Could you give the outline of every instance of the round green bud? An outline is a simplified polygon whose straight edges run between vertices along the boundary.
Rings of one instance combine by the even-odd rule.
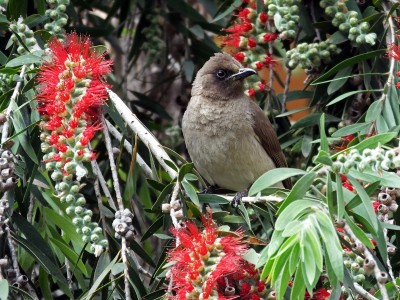
[[[354,271],[358,271],[360,269],[360,265],[356,262],[353,262],[351,265],[351,270]]]
[[[83,213],[84,210],[85,209],[79,206],[76,206],[74,211],[76,215],[79,215]]]
[[[352,264],[351,260],[345,260],[344,262],[344,266],[348,269],[352,268],[351,267],[351,263]]]
[[[45,165],[45,169],[48,171],[53,171],[55,169],[56,163],[54,162],[47,162]]]
[[[362,33],[368,33],[368,32],[370,28],[369,24],[366,22],[362,22],[359,26],[360,29]]]
[[[84,235],[86,236],[82,236],[82,240],[84,243],[88,243],[90,241],[89,236],[88,236]]]
[[[66,202],[69,203],[73,203],[75,200],[75,196],[74,196],[70,194],[66,196]]]
[[[72,206],[67,207],[66,210],[66,214],[70,216],[74,214],[75,210],[75,207],[71,205]]]
[[[355,11],[351,11],[348,13],[350,19],[351,18],[357,18],[358,20],[358,13]]]
[[[86,215],[83,217],[83,221],[86,225],[87,224],[91,222],[91,216]]]
[[[356,43],[359,45],[365,44],[366,40],[364,35],[361,35],[356,38]]]
[[[90,235],[92,231],[90,227],[86,226],[82,227],[82,234],[86,235]]]
[[[86,203],[86,201],[84,197],[80,197],[77,199],[75,204],[80,206],[84,206]]]
[[[62,172],[58,171],[54,171],[51,175],[52,180],[57,181],[63,180],[62,179],[63,177]]]
[[[338,26],[340,31],[347,32],[350,30],[351,26],[347,23],[342,23]]]
[[[83,219],[79,217],[76,217],[72,219],[72,223],[76,226],[84,224],[83,223]]]
[[[55,10],[51,10],[49,14],[49,17],[53,19],[57,19],[59,13]]]
[[[350,26],[354,27],[358,25],[358,19],[356,18],[350,18],[348,22],[350,25]]]
[[[355,35],[359,35],[357,34],[359,33],[357,28],[355,27],[353,27],[349,29],[349,34]]]
[[[65,164],[64,169],[66,172],[70,174],[74,174],[76,170],[77,165],[76,162],[70,161]]]
[[[92,234],[90,238],[92,242],[96,243],[97,242],[99,241],[99,235],[96,234]]]
[[[72,185],[69,192],[73,195],[78,193],[79,191],[79,186],[75,184],[76,185]]]
[[[361,274],[357,274],[359,275],[354,276],[354,280],[358,283],[361,283],[365,281],[365,275]]]

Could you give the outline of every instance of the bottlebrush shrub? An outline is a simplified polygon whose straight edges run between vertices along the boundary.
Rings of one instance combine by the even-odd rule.
[[[172,265],[167,275],[170,281],[170,287],[168,298],[177,300],[190,299],[222,299],[239,299],[249,300],[266,299],[269,293],[274,293],[266,286],[265,282],[260,280],[260,275],[255,266],[244,260],[243,255],[248,249],[246,245],[241,241],[242,236],[241,232],[236,232],[226,236],[220,237],[217,228],[210,217],[202,217],[204,228],[201,232],[193,222],[187,222],[185,227],[179,229],[175,228],[171,230],[176,239],[176,246],[170,251],[168,260]]]
[[[100,107],[107,97],[106,84],[102,81],[102,77],[111,71],[111,62],[95,52],[88,37],[81,38],[74,33],[67,36],[65,44],[55,39],[49,42],[50,60],[41,66],[38,78],[39,88],[39,93],[36,98],[42,120],[40,124],[42,132],[40,136],[42,142],[41,146],[46,169],[51,173],[51,178],[56,182],[55,189],[61,202],[67,204],[66,213],[72,217],[78,233],[82,234],[83,241],[92,243],[92,250],[98,256],[107,245],[107,241],[102,237],[102,229],[92,219],[92,211],[85,208],[86,198],[79,192],[81,188],[80,179],[88,173],[83,163],[94,159],[94,154],[89,148],[89,142],[100,127],[99,122]]]

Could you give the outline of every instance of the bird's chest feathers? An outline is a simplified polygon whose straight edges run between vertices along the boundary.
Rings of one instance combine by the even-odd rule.
[[[248,111],[248,107],[244,101],[221,101],[221,102],[210,105],[206,102],[199,103],[197,107],[197,114],[194,114],[194,124],[195,128],[205,135],[211,138],[234,140],[243,133],[244,135],[252,126],[252,117]]]

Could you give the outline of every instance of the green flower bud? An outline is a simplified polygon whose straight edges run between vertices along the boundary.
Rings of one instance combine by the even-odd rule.
[[[354,271],[358,271],[360,269],[360,265],[358,263],[354,262],[351,264],[351,270]]]
[[[86,201],[84,197],[80,197],[77,199],[75,204],[80,206],[84,206],[86,203]]]
[[[85,226],[83,227],[82,228],[82,234],[87,235],[91,234],[92,231],[91,228],[90,228],[86,226]]]
[[[58,171],[54,171],[51,175],[52,180],[54,181],[58,181],[62,180],[63,177],[62,172]]]
[[[76,215],[79,215],[83,213],[84,210],[85,209],[79,206],[76,206],[74,211]]]
[[[69,203],[73,203],[75,200],[75,196],[74,196],[70,194],[66,196],[66,202]]]
[[[66,210],[66,214],[70,216],[74,214],[75,210],[75,207],[71,205],[72,206],[67,207]]]
[[[95,234],[92,234],[90,240],[91,238],[91,241],[95,243],[99,241],[99,235]]]
[[[75,184],[76,185],[72,185],[69,192],[70,192],[70,194],[74,195],[78,193],[79,191],[79,186]]]
[[[86,236],[82,236],[82,240],[84,243],[88,243],[90,241],[89,236],[88,236],[84,235]]]
[[[354,280],[358,283],[361,283],[365,281],[365,275],[361,274],[357,274],[359,275],[354,276]]]
[[[86,215],[83,217],[83,221],[86,225],[87,224],[91,222],[91,216]]]

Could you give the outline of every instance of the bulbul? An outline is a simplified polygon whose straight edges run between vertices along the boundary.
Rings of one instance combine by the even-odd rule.
[[[230,55],[223,53],[217,53],[211,57],[197,73],[191,92],[191,98],[182,121],[182,129],[186,145],[190,156],[197,170],[210,185],[239,192],[246,191],[256,179],[269,170],[279,167],[286,167],[287,163],[276,134],[269,121],[260,107],[244,93],[244,86],[243,79],[256,73],[253,69],[245,68]],[[290,179],[282,183],[287,188],[291,187]],[[278,186],[283,186],[279,182]]]

